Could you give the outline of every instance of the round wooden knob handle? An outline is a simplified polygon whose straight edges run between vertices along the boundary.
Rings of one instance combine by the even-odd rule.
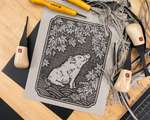
[[[24,69],[29,67],[29,65],[28,52],[27,47],[22,46],[18,46],[16,50],[16,52],[14,60],[14,66],[17,68]]]
[[[120,74],[114,86],[117,91],[124,92],[128,92],[128,91],[130,87],[131,80],[132,76],[132,72],[129,70],[121,70]]]
[[[126,31],[129,36],[131,39],[134,45],[136,46],[140,45],[145,44],[144,35],[143,36],[142,26],[141,28],[140,24],[137,23],[133,23],[126,26]]]

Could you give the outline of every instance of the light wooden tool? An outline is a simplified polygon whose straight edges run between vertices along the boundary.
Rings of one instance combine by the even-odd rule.
[[[17,46],[16,52],[14,60],[14,66],[17,68],[24,69],[29,67],[28,51],[28,49],[27,45],[28,47],[27,43],[28,45],[27,40],[27,30],[28,20],[28,16],[26,22],[26,23],[22,37],[20,42],[19,46]]]
[[[141,25],[137,23],[130,23],[132,24],[128,24],[126,27],[126,31],[130,38],[134,46],[136,46],[137,49],[139,54],[140,54],[141,58],[144,55],[144,52],[145,48],[144,50],[145,45],[144,47],[145,41],[143,31]],[[114,86],[117,91],[124,92],[128,92],[128,91],[130,87],[132,77],[131,66],[127,64],[131,64],[131,60],[128,59],[125,63],[124,68],[126,69],[121,70],[120,74]],[[144,60],[141,60],[143,61],[144,61]],[[145,58],[142,58],[143,59]]]
[[[144,55],[144,47],[145,41],[144,36],[141,25],[137,23],[132,23],[126,26],[126,31],[130,38],[134,46],[136,46],[138,51],[140,55],[140,56]],[[128,92],[128,90],[129,90],[132,77],[131,66],[127,65],[130,64],[131,64],[131,60],[127,60],[124,67],[127,68],[122,70],[121,70],[120,74],[114,86],[116,90],[120,91],[121,92]]]
[[[122,70],[121,70],[118,78],[114,85],[114,87],[117,91],[122,92],[128,92],[129,91],[132,78],[131,65],[131,57],[132,45],[130,45],[128,55],[123,67]]]
[[[129,70],[124,69],[122,70],[121,71],[117,80],[114,86],[117,91],[122,92],[128,92],[129,91],[132,78],[132,72]]]
[[[131,39],[135,47],[136,46],[137,46],[145,44],[144,36],[143,33],[141,25],[137,23],[133,23],[126,26],[126,31],[129,36]]]

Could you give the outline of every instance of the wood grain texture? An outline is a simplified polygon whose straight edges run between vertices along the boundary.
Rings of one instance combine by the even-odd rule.
[[[0,67],[1,71],[2,69],[6,64],[15,52],[15,51],[20,39],[26,19],[26,16],[29,16],[30,20],[29,21],[29,30],[28,28],[29,33],[28,34],[32,31],[33,27],[36,25],[40,18],[42,13],[42,8],[38,6],[34,5],[29,2],[29,0],[1,0],[0,3],[0,31],[1,29],[0,36]],[[26,99],[23,94],[24,90],[17,84],[16,83],[1,72],[0,73],[0,97],[8,104],[19,114],[26,120],[59,120],[61,119],[57,116],[51,111],[43,105],[41,103],[33,101],[29,99]],[[111,96],[110,94],[106,110],[104,114],[100,116],[97,116],[86,113],[79,112],[75,111],[69,118],[69,120],[118,120],[125,111],[125,108],[121,106],[117,103],[115,103],[111,100]],[[149,85],[149,78],[146,78],[138,82],[140,87],[136,88],[133,88],[129,93],[132,97],[130,103],[133,103],[138,96],[142,93],[143,89]],[[140,0],[130,0],[133,6],[132,10],[137,14],[138,14],[140,5]]]

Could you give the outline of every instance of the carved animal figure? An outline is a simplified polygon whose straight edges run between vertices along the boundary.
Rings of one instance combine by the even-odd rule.
[[[53,71],[49,74],[47,82],[50,82],[56,85],[62,86],[63,87],[67,84],[69,84],[70,88],[74,88],[73,87],[75,88],[74,81],[77,76],[79,73],[83,65],[88,62],[89,58],[90,58],[90,54],[85,54],[87,55],[77,55],[73,57],[72,56],[68,58],[68,60],[63,64],[59,67],[52,70]]]

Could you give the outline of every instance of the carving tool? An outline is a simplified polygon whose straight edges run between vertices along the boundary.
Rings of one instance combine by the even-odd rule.
[[[99,13],[92,9],[92,6],[82,0],[64,0],[62,1],[66,1],[75,5],[87,11],[91,11],[90,10],[96,13],[96,14],[100,14]]]
[[[143,32],[141,27],[140,24],[136,23],[132,23],[126,26],[126,31],[132,41],[134,46],[139,46],[145,44],[145,42]]]
[[[131,23],[126,26],[126,31],[131,40],[133,44],[136,48],[140,56],[141,63],[143,64],[143,69],[146,77],[150,75],[150,74],[146,66],[145,59],[145,49],[146,47],[145,42],[145,38],[141,25],[138,23]],[[131,71],[131,57],[129,61],[129,59],[126,60],[125,65],[125,71],[124,69],[122,70],[121,71],[117,81],[116,82],[114,86],[118,91],[123,92],[128,92],[130,85],[132,72]]]
[[[150,74],[147,68],[146,69],[145,56],[144,58],[146,47],[146,37],[144,35],[141,25],[138,23],[132,23],[126,26],[126,30],[133,43],[136,48],[138,53],[139,53],[141,61],[141,62],[143,65],[143,69],[145,73],[146,78],[148,76],[150,76]]]
[[[14,60],[14,66],[17,68],[24,69],[29,67],[28,51],[28,49],[27,44],[28,46],[27,37],[27,30],[28,20],[28,16],[26,22],[26,23],[22,37],[20,42],[19,46],[17,46],[16,52]]]
[[[55,11],[69,15],[74,16],[75,16],[77,15],[82,17],[85,18],[87,17],[79,13],[75,10],[65,6],[61,4],[56,3],[56,2],[45,0],[31,0],[31,2],[39,5],[45,6],[50,9],[54,11]]]
[[[130,17],[134,18],[137,23],[132,23],[126,26],[126,31],[131,39],[139,54],[141,61],[142,65],[143,63],[143,68],[145,75],[145,77],[150,76],[150,72],[148,70],[146,66],[145,59],[144,55],[146,50],[146,32],[143,25],[142,21],[129,9],[126,7],[124,7],[126,12],[130,15]],[[133,22],[132,20],[131,22]]]
[[[132,77],[131,66],[131,54],[132,48],[130,44],[129,51],[127,58],[121,71],[120,72],[119,76],[114,85],[114,87],[117,91],[122,92],[128,92],[128,90],[129,90]]]

